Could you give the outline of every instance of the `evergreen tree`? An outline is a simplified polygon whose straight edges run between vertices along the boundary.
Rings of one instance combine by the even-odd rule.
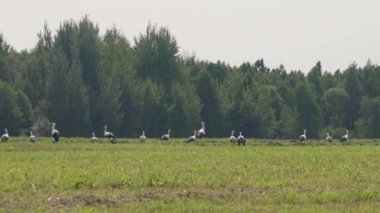
[[[73,65],[69,66],[69,62],[65,58],[63,52],[57,51],[52,60],[52,64],[54,64],[52,76],[49,86],[47,99],[49,104],[48,111],[48,118],[52,121],[56,122],[59,125],[62,135],[69,136],[82,136],[87,135],[90,131],[89,124],[90,126],[89,120],[88,101],[87,90],[83,84],[82,75],[80,71],[79,65]]]
[[[179,72],[177,64],[178,56],[178,48],[177,43],[174,37],[173,38],[167,28],[161,27],[159,29],[154,25],[148,24],[145,34],[141,34],[138,38],[135,39],[135,68],[137,71],[137,75],[141,78],[149,78],[161,85],[165,85],[166,88],[171,88],[171,84],[175,79],[179,79]]]
[[[371,61],[368,61],[366,65],[363,69],[362,75],[363,74],[362,82],[363,88],[363,92],[362,90],[363,95],[366,95],[370,97],[375,97],[379,95],[380,93],[380,67],[372,64]]]
[[[324,87],[322,79],[322,69],[321,62],[317,62],[317,63],[310,71],[307,76],[307,79],[313,88],[317,97],[318,102],[319,102],[321,97],[322,97],[324,89]]]
[[[379,96],[375,98],[364,97],[362,101],[360,112],[360,117],[357,123],[359,135],[362,137],[371,138],[376,138],[380,137],[380,98]]]
[[[353,64],[345,71],[345,89],[347,93],[349,96],[349,100],[346,118],[346,126],[348,129],[355,130],[354,122],[358,119],[361,101],[362,93],[362,89],[359,75],[359,71],[356,66],[357,65]]]
[[[303,129],[307,129],[310,138],[319,138],[319,134],[321,129],[321,125],[322,123],[320,106],[318,105],[316,95],[310,87],[306,82],[301,82],[297,84],[295,89],[297,100],[296,98],[296,103],[298,114],[297,123],[298,121],[298,132],[302,132]]]
[[[330,89],[329,89],[324,92],[323,101],[323,105],[326,125],[334,128],[338,127],[345,128],[344,123],[345,125],[345,118],[348,106],[349,101],[349,97],[345,90],[342,88],[332,88]]]
[[[197,91],[198,91],[198,95],[201,101],[202,107],[200,115],[201,116],[201,120],[206,122],[207,128],[207,137],[214,137],[223,134],[220,130],[220,126],[223,121],[222,118],[222,113],[220,107],[220,103],[216,89],[215,82],[211,80],[210,74],[204,70],[200,72],[199,80],[197,82],[198,86]]]
[[[128,100],[130,100],[131,93],[130,89],[132,85],[133,73],[131,72],[132,60],[131,54],[132,50],[128,41],[116,28],[112,28],[106,31],[101,48],[101,60],[99,64],[99,70],[97,74],[97,78],[99,83],[97,87],[97,92],[98,96],[95,100],[96,113],[93,122],[95,129],[102,129],[105,124],[109,125],[116,132],[120,134],[130,133],[132,128],[129,118],[130,106]]]
[[[275,111],[272,107],[273,100],[271,96],[270,87],[254,85],[252,88],[247,88],[243,93],[243,97],[240,104],[239,117],[239,121],[240,127],[247,135],[251,135],[255,137],[266,138],[270,138],[274,136],[275,126]]]
[[[21,91],[16,91],[15,94],[15,96],[18,107],[20,110],[19,126],[18,127],[19,129],[25,131],[23,132],[27,132],[29,131],[32,124],[31,120],[32,116],[32,107],[29,101],[29,98]]]
[[[0,80],[2,80],[10,82],[11,78],[11,71],[7,69],[6,64],[7,57],[9,56],[9,55],[13,50],[11,46],[6,42],[4,37],[2,33],[0,33]]]
[[[18,100],[16,95],[15,92],[10,85],[0,80],[0,127],[3,131],[4,128],[8,128],[9,131],[14,135],[18,135],[20,130],[20,125],[22,117],[22,113],[19,106],[18,105]]]

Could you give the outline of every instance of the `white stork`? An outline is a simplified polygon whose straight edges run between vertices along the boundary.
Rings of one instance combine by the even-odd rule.
[[[229,141],[232,143],[236,144],[237,143],[237,139],[234,135],[234,130],[231,131],[231,136],[229,137]]]
[[[327,132],[326,135],[326,142],[327,142],[331,143],[333,139],[329,132]]]
[[[303,132],[303,134],[299,136],[299,141],[305,141],[307,139],[306,134],[307,131],[304,129]]]
[[[196,130],[194,130],[194,135],[190,136],[187,140],[186,142],[188,143],[189,142],[196,141],[197,139],[197,135],[198,131]]]
[[[29,139],[30,137],[30,142],[35,143],[36,141],[36,137],[37,136],[33,135],[32,131],[30,131],[30,135]]]
[[[241,146],[239,145],[244,145],[245,147],[245,140],[244,136],[243,136],[241,131],[240,130],[239,135],[237,139],[238,145]]]
[[[95,136],[95,132],[92,132],[92,137],[90,139],[92,143],[93,141],[93,143],[97,141],[99,139]]]
[[[107,129],[107,125],[105,125],[104,128],[104,137],[105,137],[109,138],[111,143],[116,143],[116,137],[112,132],[108,132]]]
[[[53,142],[55,143],[59,141],[59,137],[60,137],[59,131],[56,129],[55,128],[56,124],[54,121],[52,124],[52,129],[51,134],[53,138]]]
[[[7,142],[9,140],[10,136],[9,136],[7,128],[5,128],[4,132],[5,132],[1,137],[1,141],[3,142]]]
[[[196,136],[197,138],[201,138],[205,136],[206,132],[205,131],[205,122],[203,121],[201,122],[202,128],[200,129],[196,132]]]
[[[142,133],[139,137],[140,142],[145,142],[146,138],[145,133],[145,131],[142,131]]]
[[[346,134],[344,135],[340,138],[340,142],[343,142],[348,141],[349,137],[349,131],[350,130],[346,129]]]
[[[165,140],[166,141],[170,139],[171,129],[168,129],[168,133],[161,136],[160,139],[161,140]]]

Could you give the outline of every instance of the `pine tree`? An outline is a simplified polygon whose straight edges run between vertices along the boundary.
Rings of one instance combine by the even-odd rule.
[[[354,122],[358,119],[361,101],[362,93],[362,88],[359,75],[359,71],[356,66],[357,65],[353,64],[346,70],[344,74],[345,76],[345,89],[347,93],[349,96],[349,100],[346,118],[346,128],[353,130],[355,130]]]
[[[299,82],[295,88],[296,96],[296,103],[298,114],[297,123],[298,121],[298,130],[300,133],[303,129],[307,129],[310,138],[319,138],[319,135],[321,128],[322,123],[320,106],[318,105],[316,95],[310,87],[306,82]]]

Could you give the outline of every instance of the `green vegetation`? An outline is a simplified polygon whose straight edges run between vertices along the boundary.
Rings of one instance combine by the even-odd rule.
[[[312,140],[302,143],[286,140],[258,140],[248,139],[246,147],[240,147],[230,144],[227,139],[207,139],[189,144],[183,143],[184,139],[173,139],[169,142],[161,142],[156,139],[148,139],[146,143],[141,143],[136,139],[118,139],[118,144],[109,144],[105,138],[96,143],[91,143],[89,139],[77,138],[63,138],[58,144],[52,144],[50,138],[38,138],[37,144],[31,144],[26,137],[13,138],[7,143],[0,143],[0,211],[22,212],[27,211],[73,211],[96,212],[100,211],[161,212],[250,212],[255,211],[274,212],[291,211],[322,212],[337,211],[370,212],[379,208],[380,198],[380,154],[380,140],[351,140],[346,145],[336,141],[329,145],[322,141]]]
[[[177,137],[190,136],[194,130],[200,128],[200,121],[207,121],[207,136],[212,137],[222,137],[234,129],[254,138],[272,138],[289,139],[298,137],[304,128],[308,130],[308,138],[323,138],[328,130],[336,138],[344,134],[347,127],[350,131],[350,135],[359,138],[375,138],[380,136],[379,126],[380,66],[373,64],[369,61],[363,68],[353,64],[341,70],[323,70],[322,62],[318,62],[309,70],[287,70],[282,66],[271,68],[266,66],[263,59],[247,62],[237,66],[231,66],[220,61],[212,62],[197,58],[195,55],[183,55],[179,44],[167,28],[149,24],[144,32],[137,35],[125,35],[114,26],[101,35],[97,25],[86,16],[78,21],[71,20],[63,21],[59,28],[52,32],[46,24],[40,33],[35,47],[29,50],[16,51],[6,41],[6,32],[0,33],[0,132],[7,128],[12,136],[23,135],[31,129],[38,135],[49,135],[50,122],[56,122],[62,136],[70,137],[87,136],[94,131],[99,135],[102,131],[105,124],[118,136],[137,137],[143,129],[150,135],[158,137],[169,128],[173,128],[173,135]]]

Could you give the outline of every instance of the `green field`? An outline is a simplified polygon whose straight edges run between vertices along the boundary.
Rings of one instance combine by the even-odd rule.
[[[12,138],[8,143],[0,143],[0,212],[48,211],[123,212],[283,212],[327,212],[331,211],[372,212],[380,209],[380,145],[380,141],[372,140],[355,140],[343,145],[338,142],[328,145],[323,141],[310,141],[303,143],[275,140],[248,140],[246,147],[233,146],[227,139],[204,139],[200,142],[184,144],[182,139],[174,139],[169,142],[161,142],[152,139],[143,144],[134,139],[119,139],[117,144],[108,144],[106,139],[94,144],[87,139],[73,138],[64,138],[57,144],[52,144],[50,138],[39,138],[36,144],[29,143],[27,138]]]

